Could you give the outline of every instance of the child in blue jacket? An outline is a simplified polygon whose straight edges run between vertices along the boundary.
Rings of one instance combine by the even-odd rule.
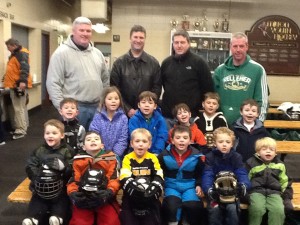
[[[151,132],[152,138],[152,143],[151,147],[149,151],[157,155],[162,152],[165,147],[168,137],[168,133],[167,126],[165,120],[160,111],[157,107],[158,98],[155,93],[148,91],[143,91],[139,96],[138,110],[133,117],[129,118],[129,133],[131,134],[134,129],[140,128],[144,128]]]

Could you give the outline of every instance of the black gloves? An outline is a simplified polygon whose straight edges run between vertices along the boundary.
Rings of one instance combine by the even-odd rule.
[[[245,184],[243,183],[238,183],[237,186],[237,195],[240,199],[241,198],[245,197],[247,193],[247,189]]]
[[[219,200],[217,191],[213,188],[209,188],[207,194],[208,200],[211,201],[218,201]]]
[[[111,189],[106,189],[108,190],[102,190],[92,193],[88,194],[81,192],[73,192],[70,194],[70,198],[72,202],[76,207],[84,209],[91,209],[96,208],[105,204],[113,198],[113,193]]]
[[[162,185],[158,182],[156,181],[152,181],[146,190],[144,196],[146,198],[150,198],[159,199],[159,198],[161,195],[163,189]]]
[[[58,158],[50,158],[52,159],[47,159],[45,163],[50,169],[58,170],[59,171],[63,171],[66,167],[65,163],[61,160]]]
[[[143,198],[144,196],[145,190],[140,188],[138,185],[138,183],[132,178],[128,178],[123,186],[123,190],[132,198],[137,198],[135,199]]]
[[[291,199],[285,198],[287,199],[283,199],[283,203],[285,211],[285,213],[289,213],[293,211],[294,208],[292,203]]]

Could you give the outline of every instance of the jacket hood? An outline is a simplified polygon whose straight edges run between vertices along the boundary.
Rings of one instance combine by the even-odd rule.
[[[223,153],[220,151],[215,147],[212,149],[212,153],[217,156],[221,157],[222,159],[226,159],[230,158],[235,150],[234,148],[230,148],[232,149],[227,153]]]
[[[80,51],[81,51],[75,44],[72,39],[72,34],[70,34],[65,42],[62,43],[64,44],[75,50]],[[93,49],[93,45],[90,41],[88,48],[87,46],[87,49],[83,50],[84,51],[91,51]]]
[[[123,109],[119,107],[116,111],[113,117],[114,118],[112,119],[117,118],[122,115],[124,114],[124,110]],[[103,107],[100,111],[101,116],[105,117],[103,118],[108,118],[108,116],[107,112],[106,107]]]
[[[224,63],[224,64],[226,68],[226,69],[231,70],[236,70],[236,68],[233,64],[233,57],[231,56],[229,56]],[[246,59],[243,64],[242,64],[238,67],[242,68],[246,65],[247,65],[250,60],[251,59],[249,55],[246,55]]]
[[[243,119],[241,116],[235,123],[234,121],[233,127],[236,128],[244,129],[248,131],[246,127],[243,124]],[[259,128],[263,127],[263,123],[258,119],[255,120],[255,126],[254,124],[253,130],[255,130]]]

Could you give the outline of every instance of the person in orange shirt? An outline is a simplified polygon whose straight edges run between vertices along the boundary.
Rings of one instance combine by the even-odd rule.
[[[83,148],[84,152],[75,156],[73,163],[73,176],[70,180],[67,186],[67,192],[73,205],[72,217],[69,225],[94,225],[95,215],[96,214],[97,225],[120,225],[119,214],[119,206],[116,200],[116,194],[120,187],[118,175],[118,163],[116,155],[110,150],[107,151],[103,149],[104,145],[99,134],[93,130],[86,133],[84,141]]]
[[[11,38],[5,42],[7,48],[11,53],[7,65],[6,72],[3,79],[4,88],[10,90],[10,96],[12,103],[13,110],[14,114],[12,122],[12,125],[14,129],[13,135],[13,139],[17,139],[22,138],[27,134],[27,128],[29,125],[26,118],[27,111],[26,107],[27,89],[32,87],[32,78],[29,72],[30,68],[29,63],[29,51],[25,48],[20,45],[18,40]]]
[[[190,109],[187,104],[183,103],[179,103],[181,104],[178,104],[174,107],[173,112],[174,117],[176,118],[178,122],[174,126],[174,127],[169,130],[169,136],[168,143],[171,143],[171,135],[173,130],[176,125],[182,125],[190,127],[191,133],[191,144],[194,144],[197,149],[201,149],[201,147],[206,145],[206,140],[204,135],[202,132],[195,123],[191,122],[191,113]]]

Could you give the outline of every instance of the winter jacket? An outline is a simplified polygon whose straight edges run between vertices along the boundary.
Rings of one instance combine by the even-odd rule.
[[[154,92],[159,99],[162,89],[159,62],[152,56],[143,51],[142,55],[138,58],[134,58],[130,51],[129,52],[118,58],[114,63],[112,67],[110,78],[110,85],[118,87],[121,93],[124,104],[126,114],[130,109],[138,109],[139,94],[144,91],[149,91]]]
[[[109,75],[103,54],[90,43],[86,50],[81,50],[76,46],[72,40],[72,35],[69,35],[66,41],[59,46],[52,55],[50,61],[48,69],[46,85],[47,85],[47,90],[54,105],[58,110],[60,102],[64,99],[68,97],[76,99],[80,103],[95,104],[99,103],[103,89],[109,86]]]
[[[196,149],[192,147],[188,147],[191,153],[188,157],[184,159],[181,166],[179,166],[173,154],[172,153],[172,149],[175,147],[173,146],[168,150],[164,150],[158,157],[161,167],[164,173],[165,184],[165,188],[172,192],[171,189],[174,189],[183,192],[189,189],[195,189],[196,186],[201,186],[201,178],[204,166],[204,155],[202,154]]]
[[[131,134],[133,130],[137,129],[138,128],[144,128],[151,132],[152,138],[152,144],[150,150],[151,153],[159,154],[165,147],[166,143],[168,139],[168,132],[166,123],[164,118],[161,114],[157,108],[153,113],[152,117],[150,119],[146,119],[140,110],[137,111],[134,116],[129,119],[129,134]]]
[[[261,113],[259,119],[262,121],[264,121],[266,117],[268,104],[268,87],[267,82],[266,73],[263,67],[259,64],[251,59],[248,54],[245,62],[241,65],[237,67],[233,65],[233,57],[231,56],[222,64],[215,70],[213,78],[215,87],[215,91],[219,94],[221,99],[220,104],[220,109],[224,114],[229,126],[231,126],[233,122],[239,118],[240,114],[240,107],[243,101],[247,99],[253,99],[257,101],[261,108]]]
[[[80,184],[81,178],[84,174],[88,168],[96,169],[100,169],[104,170],[108,181],[107,188],[111,189],[115,195],[118,191],[120,186],[119,182],[118,173],[118,162],[115,154],[111,151],[105,151],[99,155],[94,158],[94,157],[86,153],[84,154],[80,154],[75,156],[73,162],[73,176],[70,180],[67,186],[67,192],[69,196],[73,192],[78,192],[80,188]]]
[[[209,117],[205,116],[207,115],[203,112],[202,112],[198,114],[199,115],[195,118],[194,122],[203,133],[205,137],[207,143],[207,147],[211,149],[214,145],[213,136],[213,131],[218,128],[221,127],[227,127],[227,122],[222,112],[219,112],[215,113],[215,115],[209,118]]]
[[[237,181],[246,185],[246,186],[248,190],[251,186],[250,180],[249,180],[247,171],[244,166],[241,155],[238,153],[232,148],[229,153],[224,154],[220,151],[218,149],[214,148],[213,150],[206,155],[206,163],[202,178],[202,189],[204,193],[207,193],[209,188],[213,187],[214,182],[215,180],[215,176],[221,171],[230,171],[234,173],[237,178]]]
[[[173,118],[172,111],[175,105],[182,103],[186,103],[189,107],[194,118],[198,114],[201,107],[201,103],[203,100],[203,95],[207,92],[213,91],[213,83],[211,75],[210,70],[206,62],[199,56],[193,53],[189,50],[184,54],[180,56],[170,56],[163,61],[161,67],[161,71],[162,83],[164,90],[162,98],[162,102],[161,106],[164,117]]]
[[[241,116],[235,123],[234,123],[232,128],[234,132],[236,137],[236,141],[235,145],[236,147],[236,151],[242,155],[243,161],[244,162],[246,162],[255,152],[255,142],[259,139],[264,137],[268,137],[270,136],[268,132],[261,121],[257,119],[255,120],[255,124],[251,131],[249,132],[247,128],[243,125],[243,120]]]
[[[4,76],[4,80],[3,83],[5,88],[13,88],[18,87],[20,82],[22,82],[26,83],[28,89],[32,87],[32,77],[30,74],[29,55],[29,51],[25,48],[21,46],[18,46],[13,52],[10,56],[8,61],[7,64],[6,72]]]
[[[270,163],[266,163],[256,154],[249,159],[248,159],[246,163],[246,167],[249,172],[249,178],[251,181],[252,186],[251,193],[258,193],[262,194],[266,196],[272,194],[277,194],[281,195],[283,199],[293,199],[293,190],[291,186],[292,181],[287,174],[286,168],[283,162],[276,156]]]
[[[125,150],[128,146],[128,119],[124,112],[121,108],[118,108],[113,117],[112,120],[109,119],[107,113],[105,106],[101,111],[97,111],[90,125],[89,130],[92,131],[97,131],[100,135],[105,147],[104,148],[108,150],[112,150],[118,156],[122,157]]]
[[[81,150],[86,132],[85,133],[85,128],[81,125],[79,124],[77,119],[73,119],[75,120],[67,121],[61,121],[64,123],[65,127],[65,133],[64,131],[65,136],[65,140],[68,145],[74,149],[76,155],[80,150]]]

